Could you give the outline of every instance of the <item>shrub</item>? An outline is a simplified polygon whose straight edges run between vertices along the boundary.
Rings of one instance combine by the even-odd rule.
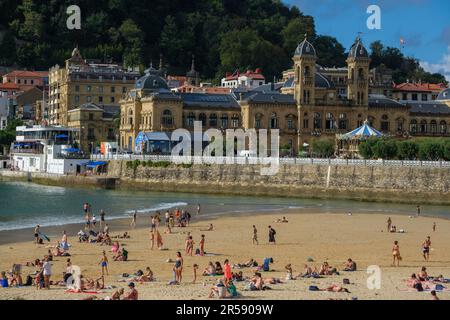
[[[334,153],[335,149],[335,145],[334,141],[330,140],[320,140],[312,142],[312,146],[313,152],[317,157],[322,158],[327,158],[331,157]]]
[[[432,140],[424,140],[419,146],[419,156],[420,160],[427,161],[435,161],[442,160],[444,157],[444,145],[442,141]]]
[[[419,146],[416,142],[412,141],[399,141],[401,142],[397,142],[398,158],[401,160],[414,160],[418,158],[419,150]]]
[[[373,155],[377,158],[387,159],[387,160],[396,158],[397,156],[397,146],[395,141],[394,140],[384,139],[378,139],[374,145],[372,149],[373,151]]]
[[[374,150],[375,146],[378,141],[378,139],[376,138],[371,138],[361,142],[358,147],[359,152],[362,157],[366,159],[371,159],[375,157],[375,153]]]

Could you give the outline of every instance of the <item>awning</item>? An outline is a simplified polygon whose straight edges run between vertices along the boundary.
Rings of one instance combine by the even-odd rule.
[[[106,165],[107,163],[108,162],[101,161],[93,162],[95,161],[92,161],[82,164],[86,166],[86,168],[90,168],[91,169],[95,168],[99,166]]]
[[[78,153],[80,150],[76,148],[68,148],[63,150],[63,151],[70,153]]]

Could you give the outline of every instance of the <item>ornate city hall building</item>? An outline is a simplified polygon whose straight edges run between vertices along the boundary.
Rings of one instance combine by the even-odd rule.
[[[362,125],[366,119],[373,127],[388,135],[403,138],[414,136],[450,136],[450,94],[448,89],[443,91],[436,100],[428,102],[412,102],[402,103],[387,97],[369,88],[373,78],[369,69],[370,60],[369,55],[360,38],[356,39],[349,52],[347,63],[347,77],[336,86],[325,73],[325,69],[316,64],[317,59],[316,50],[306,38],[296,48],[293,58],[294,67],[290,76],[282,83],[268,84],[252,89],[235,89],[229,94],[183,93],[174,93],[169,90],[161,71],[150,68],[120,102],[121,108],[120,147],[124,149],[135,150],[137,137],[140,133],[163,132],[170,132],[178,128],[193,130],[194,121],[201,121],[204,129],[215,128],[223,130],[231,128],[280,129],[280,147],[290,155],[296,155],[303,146],[310,145],[317,139],[335,139],[336,134],[345,133]]]

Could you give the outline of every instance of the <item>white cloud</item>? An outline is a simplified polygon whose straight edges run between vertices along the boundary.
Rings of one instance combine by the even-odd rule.
[[[441,60],[437,63],[432,63],[425,61],[421,61],[420,64],[423,69],[431,73],[440,73],[444,75],[449,83],[450,81],[450,45],[447,49],[447,53],[444,54]]]

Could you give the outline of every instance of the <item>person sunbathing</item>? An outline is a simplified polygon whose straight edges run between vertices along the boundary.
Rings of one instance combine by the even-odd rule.
[[[215,264],[216,275],[223,275],[224,273],[223,269],[219,261],[216,261]]]
[[[104,237],[101,242],[101,245],[105,245],[110,246],[112,245],[112,241],[109,235],[106,233]]]
[[[319,289],[320,291],[337,292],[341,292],[350,293],[350,291],[346,288],[337,285],[333,285],[331,286],[330,286],[325,289]]]
[[[232,275],[232,279],[238,282],[244,281],[245,279],[243,275],[243,273],[244,272],[240,271],[236,273],[233,273]]]
[[[138,300],[138,292],[135,288],[135,284],[132,282],[131,281],[128,285],[130,292],[129,292],[124,296],[123,300]]]
[[[121,288],[120,289],[114,292],[110,299],[111,300],[120,300],[121,296],[124,294],[124,290],[125,289]]]
[[[146,273],[138,277],[134,278],[133,282],[134,281],[137,281],[142,283],[145,282],[150,282],[154,281],[154,276],[152,271],[149,266],[146,269]]]
[[[286,280],[296,280],[296,277],[293,276],[293,272],[291,264],[289,264],[285,266],[286,272]]]
[[[288,223],[289,221],[285,218],[287,217],[282,217],[282,219],[278,219],[274,222],[279,223]]]
[[[218,295],[216,296],[220,299],[226,298],[227,296],[227,289],[222,279],[218,279],[216,285],[215,285],[211,288],[210,293],[208,296],[208,298],[213,298],[214,295]]]
[[[407,287],[413,288],[417,290],[418,291],[423,291],[423,287],[421,281],[417,278],[416,274],[413,273],[410,278],[410,279],[407,280]]]
[[[233,265],[233,268],[246,268],[255,267],[259,264],[252,258],[250,260],[244,263],[240,263],[236,264]]]
[[[113,260],[116,261],[127,261],[128,256],[128,252],[123,248],[117,252],[117,255],[113,256]]]
[[[357,267],[356,269],[356,264],[350,257],[344,265],[344,271],[346,271],[351,272],[356,271]]]
[[[429,279],[429,277],[426,270],[426,267],[422,267],[421,270],[418,275],[418,279],[421,281],[428,281]]]
[[[210,261],[208,265],[205,269],[203,273],[203,276],[215,276],[216,274],[216,269],[213,263],[211,262]]]
[[[130,234],[129,236],[128,232],[124,232],[124,234],[122,235],[117,235],[110,238],[117,239],[130,239]]]
[[[261,275],[261,273],[257,272],[255,272],[255,274],[253,278],[251,278],[250,283],[250,289],[251,291],[258,290],[264,290],[264,281]]]
[[[319,270],[319,275],[339,275],[336,268],[331,267],[328,263],[329,262],[324,262],[321,266]]]
[[[270,284],[275,285],[273,284],[278,284],[285,283],[279,278],[272,277],[270,278],[264,278],[263,281],[264,284]]]
[[[112,249],[111,247],[111,252],[113,252],[114,254],[118,254],[117,253],[119,250],[120,246],[119,242],[115,241],[113,244]]]
[[[214,229],[214,228],[213,224],[210,224],[207,229],[200,229],[200,231],[213,231]]]

